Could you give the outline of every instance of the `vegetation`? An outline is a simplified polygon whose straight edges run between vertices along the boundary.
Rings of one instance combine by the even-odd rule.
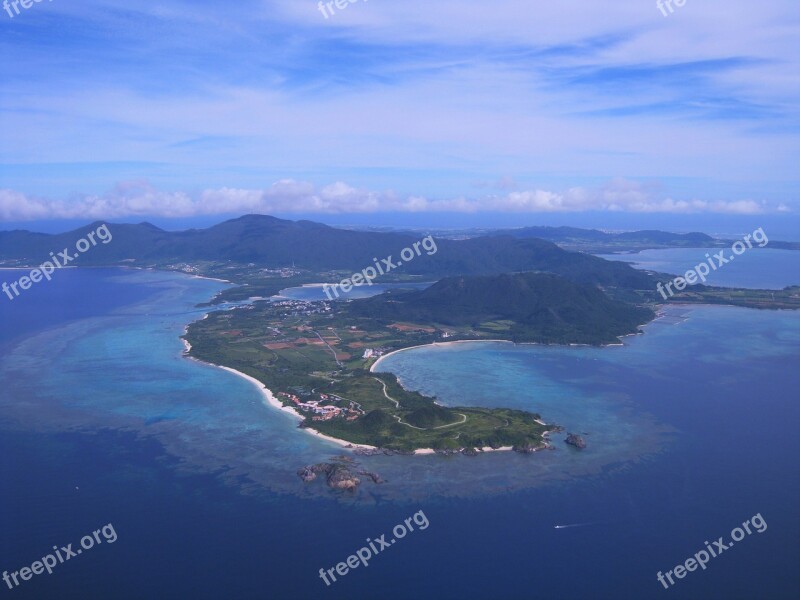
[[[329,435],[355,443],[406,451],[418,448],[449,449],[512,446],[523,448],[541,447],[546,426],[536,420],[539,416],[531,413],[502,409],[447,407],[437,404],[436,400],[404,389],[391,374],[369,372],[375,358],[363,359],[365,348],[387,351],[441,339],[442,332],[434,328],[398,327],[383,326],[367,318],[352,319],[343,308],[358,302],[346,303],[285,301],[265,302],[234,310],[216,312],[190,326],[187,337],[192,345],[192,355],[205,361],[228,366],[257,378],[277,394],[285,404],[294,406],[291,396],[303,402],[324,400],[324,404],[341,408],[341,415],[329,420],[316,420],[309,412],[303,424]]]
[[[243,284],[263,279],[264,270],[287,269],[298,273],[342,272],[340,279],[373,264],[374,258],[397,257],[401,250],[420,240],[411,234],[343,230],[308,221],[289,221],[261,215],[247,215],[206,229],[168,232],[147,223],[109,225],[114,241],[96,247],[79,258],[81,266],[121,265],[158,268],[188,266]],[[460,240],[437,239],[437,253],[428,256],[426,252],[381,281],[395,280],[396,276],[438,278],[450,275],[498,274],[502,272],[537,271],[557,273],[572,281],[615,287],[650,289],[654,286],[649,276],[623,263],[606,261],[589,255],[565,251],[549,241],[534,239],[518,239],[508,235]],[[0,261],[35,265],[48,258],[51,251],[74,246],[76,241],[97,227],[97,223],[64,234],[50,235],[22,231],[0,232]]]
[[[424,291],[396,293],[350,303],[346,310],[352,315],[370,317],[383,324],[406,321],[431,324],[441,327],[466,326],[476,331],[487,333],[517,342],[572,343],[597,344],[615,342],[619,336],[637,332],[639,326],[655,317],[653,310],[613,300],[596,287],[574,283],[556,275],[537,273],[521,273],[494,276],[446,278]]]

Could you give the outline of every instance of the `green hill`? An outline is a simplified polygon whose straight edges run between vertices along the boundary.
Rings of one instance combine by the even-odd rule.
[[[510,321],[507,337],[517,342],[533,341],[553,343],[585,343],[594,344],[614,342],[619,336],[637,332],[639,326],[655,317],[653,311],[611,299],[601,290],[593,286],[575,283],[557,275],[538,273],[520,273],[495,276],[460,277],[446,278],[426,290],[417,292],[390,293],[350,303],[348,310],[352,315],[372,318],[382,322],[434,323],[441,326],[468,326],[485,329],[488,322]]]

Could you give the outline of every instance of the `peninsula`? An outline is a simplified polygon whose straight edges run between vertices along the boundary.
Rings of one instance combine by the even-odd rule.
[[[475,453],[492,449],[513,449],[525,453],[548,447],[546,433],[559,427],[546,424],[538,413],[500,408],[445,407],[432,398],[404,389],[393,375],[374,371],[376,360],[390,352],[424,344],[474,340],[498,340],[551,343],[609,343],[626,334],[635,333],[639,325],[653,318],[653,311],[613,300],[592,286],[576,284],[551,274],[522,273],[511,275],[445,278],[424,291],[388,292],[369,299],[346,301],[262,301],[232,310],[216,312],[190,326],[186,335],[193,357],[212,363],[224,365],[258,380],[274,393],[275,398],[302,418],[301,426],[348,443],[398,452],[430,451]]]

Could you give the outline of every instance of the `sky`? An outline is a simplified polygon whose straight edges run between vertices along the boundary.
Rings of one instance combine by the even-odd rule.
[[[450,215],[458,222],[479,224],[499,218],[522,225],[546,219],[579,222],[581,215],[657,223],[662,216],[796,216],[800,211],[800,4],[795,0],[686,0],[683,6],[638,0],[616,2],[509,0],[487,2],[444,0],[339,0],[328,8],[312,0],[212,2],[204,1],[24,0],[28,7],[9,1],[0,16],[0,224],[104,219],[177,221],[247,213],[324,216],[343,222],[419,221],[425,215]]]

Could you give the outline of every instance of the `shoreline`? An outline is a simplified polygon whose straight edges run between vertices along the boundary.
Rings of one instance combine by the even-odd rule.
[[[306,419],[296,409],[284,405],[274,396],[273,392],[257,379],[233,368],[200,360],[190,355],[192,346],[185,338],[181,337],[185,350],[182,356],[201,363],[223,369],[248,381],[257,387],[268,406],[288,413],[300,420]],[[401,348],[379,357],[370,367],[369,372],[373,373],[382,360],[400,352],[430,346],[447,346],[468,343],[500,343],[516,345],[543,345],[536,342],[523,342],[518,344],[510,340],[498,339],[482,339],[478,340],[455,340],[444,342],[434,342]],[[377,447],[363,444],[359,444],[324,434],[310,427],[300,428],[308,433],[345,449],[353,451],[358,449],[379,450]],[[487,447],[476,449],[481,453],[513,451],[513,446],[505,446],[498,448]],[[418,448],[413,451],[413,456],[429,456],[437,454],[436,450],[429,448]],[[301,287],[319,287],[323,284],[302,284]],[[189,323],[184,328],[184,335],[188,334]],[[543,440],[551,432],[547,431],[543,435]],[[206,313],[201,320],[208,317],[210,313]],[[538,424],[545,425],[546,424],[537,419]],[[624,345],[623,343],[609,345]],[[198,278],[205,278],[201,276],[194,276]],[[625,334],[629,335],[640,335],[638,334]]]
[[[388,353],[378,358],[371,366],[369,372],[375,372],[375,368],[385,359],[398,353],[414,349],[428,347],[442,347],[455,344],[476,343],[502,343],[511,344],[515,346],[538,346],[604,348],[609,348],[625,346],[624,338],[641,336],[645,334],[644,328],[650,325],[659,319],[662,315],[656,310],[656,316],[650,321],[639,326],[643,329],[641,331],[619,335],[616,342],[597,345],[581,343],[555,344],[545,344],[538,342],[514,342],[510,340],[500,339],[480,339],[468,340],[438,341],[401,348]],[[686,303],[685,306],[704,306],[706,305],[691,303]],[[672,305],[679,306],[678,302]],[[726,306],[724,305],[712,305],[715,306]]]
[[[186,350],[184,357],[198,362],[202,364],[208,365],[225,370],[246,380],[253,384],[261,393],[266,405],[291,415],[301,421],[306,418],[293,408],[283,405],[274,395],[271,390],[264,385],[261,381],[251,376],[230,367],[200,360],[189,355],[191,349],[191,345],[187,340],[182,339]],[[305,432],[318,438],[325,440],[349,450],[366,449],[373,450],[378,449],[373,446],[358,444],[326,435],[312,428],[300,428]]]
[[[490,446],[486,446],[481,448],[475,448],[480,453],[497,452],[512,451],[514,446],[505,446],[498,448],[491,448]],[[414,451],[414,455],[435,455],[437,452],[433,449],[417,449]]]
[[[466,343],[505,343],[517,345],[513,341],[497,339],[483,339],[481,340],[457,340],[445,342],[434,342],[401,348],[379,357],[370,368],[370,373],[375,372],[375,368],[385,359],[398,353],[418,348],[421,348],[433,346],[438,347]],[[518,345],[539,345],[537,342],[527,342]]]
[[[181,271],[171,271],[185,274],[193,277],[199,279],[203,279],[213,281],[220,282],[232,285],[236,285],[234,282],[224,279],[205,276],[188,273]]]
[[[291,414],[302,421],[305,417],[293,408],[283,405],[263,383],[255,378],[229,367],[203,361],[190,356],[191,345],[186,339],[181,338],[185,348],[184,356],[201,363],[223,369],[247,380],[257,387],[266,400],[266,404],[274,408]],[[385,359],[395,354],[413,349],[433,346],[438,347],[469,343],[502,343],[522,346],[547,345],[536,342],[526,342],[516,343],[510,340],[500,339],[477,339],[471,340],[436,341],[425,344],[420,344],[395,350],[378,358],[370,367],[369,372],[374,373],[381,362]],[[374,446],[359,444],[323,434],[312,428],[302,428],[305,432],[349,450],[365,449],[374,450],[380,450]],[[660,311],[656,311],[656,316],[649,322],[642,325],[642,331],[621,335],[616,343],[603,344],[597,347],[622,347],[626,345],[623,340],[627,337],[634,337],[645,334],[644,328],[656,322],[664,314]],[[438,454],[433,448],[416,448],[412,455],[417,456],[428,456]],[[492,452],[513,451],[512,445],[498,448],[485,447],[477,449],[479,453]],[[541,435],[545,441],[553,431],[548,429]],[[584,346],[593,347],[587,344],[567,344],[568,347]],[[316,287],[323,284],[302,284],[302,287]],[[537,418],[537,423],[544,426],[548,425]],[[688,303],[688,307],[697,307],[695,303]],[[184,334],[189,330],[187,324]],[[202,319],[209,317],[208,312]]]
[[[186,350],[184,357],[198,362],[225,370],[248,381],[258,388],[266,402],[271,407],[288,413],[300,420],[305,418],[293,408],[283,405],[263,383],[253,377],[229,367],[203,361],[189,355],[191,344],[186,340],[182,338]],[[301,428],[307,433],[316,437],[330,442],[350,451],[361,449],[374,450],[380,450],[376,447],[364,444],[358,444],[323,434],[312,428]],[[414,450],[414,456],[425,456],[436,455],[436,451],[431,448],[419,448]],[[511,445],[495,449],[490,447],[481,448],[478,452],[489,452],[510,451],[514,449]]]
[[[438,347],[466,343],[504,343],[516,345],[542,345],[536,342],[526,342],[518,344],[509,340],[492,339],[488,340],[457,340],[446,342],[434,342],[427,344],[422,344],[399,349],[382,356],[377,359],[370,368],[370,373],[374,373],[376,368],[382,360],[398,353],[413,349],[434,346]],[[498,448],[492,448],[487,446],[477,449],[479,453],[512,451],[514,446],[505,446]],[[435,449],[416,449],[413,455],[432,455],[436,454]],[[548,430],[543,433],[542,438],[546,443],[547,437],[552,431]],[[537,423],[543,426],[548,426],[542,420],[536,419]],[[401,387],[402,383],[399,377],[395,376]],[[631,335],[639,335],[637,334],[628,334]]]

